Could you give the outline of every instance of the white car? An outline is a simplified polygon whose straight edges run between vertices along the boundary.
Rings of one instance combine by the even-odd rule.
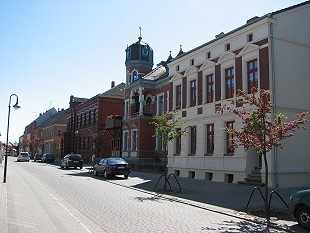
[[[30,156],[28,152],[20,152],[17,158],[17,162],[24,161],[29,162],[30,160]]]

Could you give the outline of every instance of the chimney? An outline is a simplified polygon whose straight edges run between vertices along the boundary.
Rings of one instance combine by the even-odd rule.
[[[111,88],[114,88],[115,86],[115,81],[112,81],[111,84]]]

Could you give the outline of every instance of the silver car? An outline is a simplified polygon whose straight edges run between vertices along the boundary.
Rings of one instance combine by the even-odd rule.
[[[296,218],[300,226],[306,229],[310,230],[310,189],[306,190],[303,190],[293,193],[290,198],[289,205],[289,211],[292,216]]]
[[[17,162],[25,161],[28,162],[30,161],[30,156],[28,152],[20,152],[17,158]]]

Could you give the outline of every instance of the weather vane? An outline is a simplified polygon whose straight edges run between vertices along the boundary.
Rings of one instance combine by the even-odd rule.
[[[140,24],[139,28],[140,32],[140,36],[142,39],[141,34],[142,28]]]

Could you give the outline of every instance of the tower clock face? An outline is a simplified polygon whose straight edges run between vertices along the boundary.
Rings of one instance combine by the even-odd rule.
[[[142,50],[142,55],[145,57],[147,57],[149,53],[148,49],[145,45],[144,48]]]

